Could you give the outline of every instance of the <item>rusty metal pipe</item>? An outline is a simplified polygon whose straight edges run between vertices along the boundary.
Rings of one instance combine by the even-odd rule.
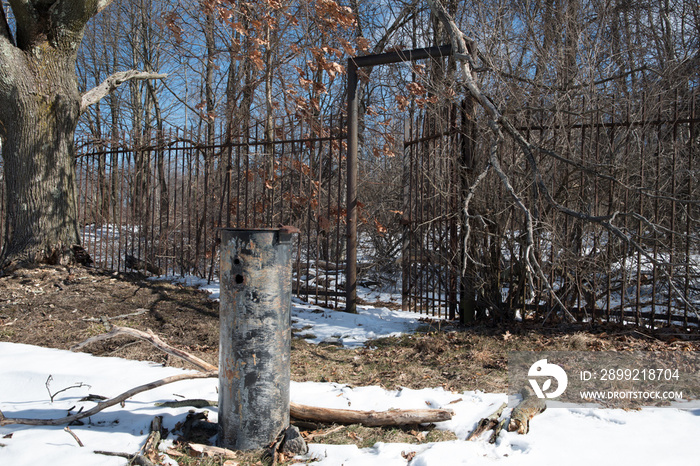
[[[292,273],[291,250],[294,234],[288,228],[275,229],[221,229],[221,269],[219,392],[219,446],[236,450],[249,450],[263,448],[275,440],[278,434],[289,426],[289,402],[291,335],[291,289]]]

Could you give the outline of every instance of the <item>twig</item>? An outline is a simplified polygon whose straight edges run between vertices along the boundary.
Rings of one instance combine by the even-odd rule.
[[[67,424],[83,418],[92,416],[97,413],[102,411],[107,408],[118,404],[139,393],[157,388],[164,385],[184,380],[218,377],[218,371],[209,371],[205,372],[180,374],[168,377],[143,385],[131,389],[113,398],[98,404],[90,410],[61,418],[49,419],[13,418],[5,418],[0,411],[0,426],[12,424],[33,425],[58,425]]]
[[[84,447],[84,445],[78,437],[70,428],[71,427],[66,426],[65,428],[64,426],[64,431],[68,432],[76,441],[80,447]]]
[[[67,387],[56,392],[52,395],[50,388],[50,384],[53,379],[52,375],[49,375],[45,383],[45,386],[49,394],[51,403],[53,403],[55,396],[63,392],[71,389],[78,388],[86,387],[91,388],[91,386],[81,382],[75,385]]]
[[[149,309],[141,308],[136,310],[136,312],[114,316],[108,317],[110,316],[103,316],[99,318],[91,317],[83,317],[82,321],[83,320],[89,322],[103,322],[105,321],[123,319],[129,317],[141,315],[149,311],[147,310]]]
[[[316,433],[309,433],[306,438],[307,442],[309,442],[316,438],[322,438],[346,428],[347,426],[343,425],[339,425],[332,428],[322,432]]]

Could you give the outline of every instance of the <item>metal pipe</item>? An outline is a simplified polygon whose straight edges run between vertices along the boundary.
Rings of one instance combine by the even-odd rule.
[[[350,58],[348,62],[354,62],[357,68],[387,64],[412,61],[424,59],[444,57],[452,55],[452,44],[448,44],[440,46],[435,46],[427,48],[422,48],[369,55],[358,57]]]
[[[348,113],[347,168],[347,207],[346,211],[347,227],[346,292],[346,312],[356,313],[357,283],[357,185],[358,163],[358,104],[357,100],[358,84],[357,66],[353,59],[349,59],[347,68],[348,82],[348,93],[347,100]]]
[[[291,331],[291,289],[292,271],[291,252],[293,232],[284,227],[280,229],[221,229],[221,262],[220,342],[219,375],[219,446],[235,450],[247,450],[263,448],[275,440],[278,435],[289,426],[289,406]]]

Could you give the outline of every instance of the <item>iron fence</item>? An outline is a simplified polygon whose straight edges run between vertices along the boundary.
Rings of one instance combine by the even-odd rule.
[[[114,148],[92,142],[81,144],[77,162],[79,223],[82,228],[82,242],[98,267],[114,270],[141,269],[156,275],[192,275],[210,280],[218,274],[219,229],[224,227],[263,228],[290,225],[301,230],[296,249],[294,292],[301,297],[313,296],[322,305],[342,308],[341,296],[336,291],[344,282],[344,243],[341,231],[344,220],[344,136],[336,130],[314,130],[297,125],[284,133],[285,140],[264,140],[260,127],[252,127],[248,137],[211,144],[196,143],[194,135],[176,132],[151,138],[148,144],[129,144],[122,141]],[[338,121],[329,120],[324,128],[342,127]]]
[[[522,110],[516,117],[516,125],[535,149],[533,160],[526,159],[521,146],[504,140],[498,147],[498,160],[517,195],[534,216],[533,245],[528,245],[525,213],[492,170],[479,184],[469,204],[468,218],[461,211],[465,197],[487,165],[491,132],[481,127],[476,138],[463,123],[469,120],[463,109],[452,109],[453,122],[441,129],[427,127],[424,117],[411,130],[405,144],[405,198],[403,284],[404,304],[421,312],[452,317],[465,311],[475,318],[544,320],[562,315],[564,307],[580,320],[635,323],[653,328],[666,325],[695,326],[700,322],[700,194],[697,159],[700,146],[697,90],[687,94],[667,92],[652,99],[641,95],[635,106],[618,104],[614,97],[600,102],[573,101],[564,112]],[[543,273],[535,274],[525,257],[530,246]],[[466,217],[471,229],[467,249],[460,248]]]

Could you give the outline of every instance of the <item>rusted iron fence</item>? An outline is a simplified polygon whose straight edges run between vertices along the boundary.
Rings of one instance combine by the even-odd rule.
[[[265,141],[260,127],[252,128],[248,137],[211,144],[196,143],[193,135],[176,132],[152,138],[147,145],[129,144],[122,141],[116,149],[93,143],[81,144],[77,163],[79,223],[83,230],[83,244],[95,261],[96,266],[113,270],[141,269],[157,275],[192,275],[212,280],[218,273],[219,229],[223,227],[262,228],[289,225],[302,230],[296,249],[294,290],[297,295],[317,297],[319,303],[331,307],[343,306],[336,290],[344,281],[344,194],[345,178],[343,133],[320,128],[342,128],[338,120],[330,120],[312,129],[298,125],[291,129],[277,128],[286,139]]]
[[[405,307],[434,315],[453,316],[471,305],[478,318],[504,319],[550,319],[563,313],[546,284],[577,319],[626,322],[653,327],[672,324],[685,327],[698,325],[700,304],[700,197],[698,157],[700,150],[698,92],[667,92],[652,98],[640,95],[635,106],[618,104],[614,98],[594,102],[574,101],[561,113],[522,110],[515,122],[528,141],[540,149],[535,153],[536,177],[532,165],[514,143],[504,142],[498,148],[498,158],[516,193],[535,215],[534,249],[543,274],[529,284],[525,256],[527,230],[524,214],[493,170],[480,182],[469,205],[470,238],[465,252],[459,247],[464,233],[463,199],[486,165],[490,132],[485,128],[479,128],[472,159],[465,157],[471,139],[459,109],[447,129],[427,131],[424,121],[412,129],[405,145],[405,185],[403,292]],[[532,188],[540,180],[551,198]],[[465,273],[462,277],[463,254],[467,255]]]

